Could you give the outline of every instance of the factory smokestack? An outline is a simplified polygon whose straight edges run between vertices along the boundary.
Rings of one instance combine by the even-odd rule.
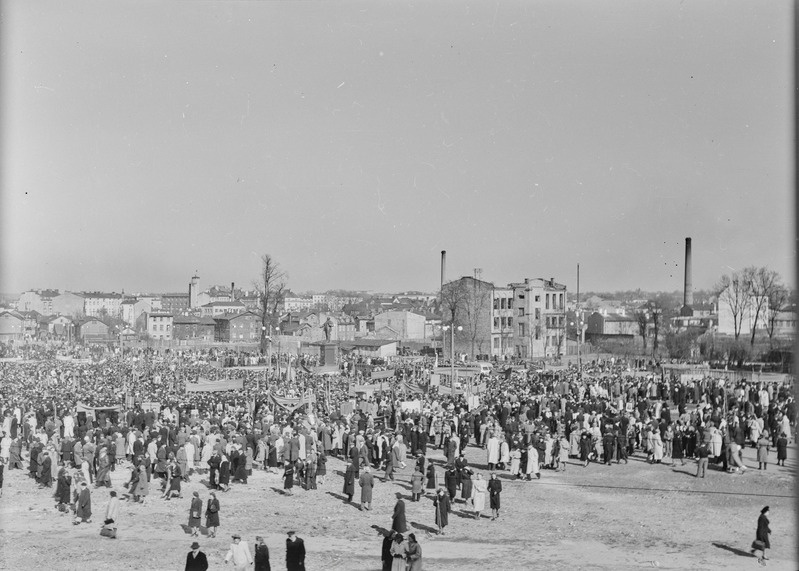
[[[441,254],[441,278],[440,276],[441,284],[441,288],[443,291],[443,286],[445,281],[445,277],[446,255],[446,251],[442,249]]]
[[[233,282],[231,282],[231,301],[235,301],[235,295],[234,291],[235,283]]]
[[[692,241],[690,237],[686,237],[685,242],[685,266],[684,289],[684,304],[681,313],[686,314],[685,312],[688,311],[692,312],[693,299],[692,282],[692,260],[691,245]]]

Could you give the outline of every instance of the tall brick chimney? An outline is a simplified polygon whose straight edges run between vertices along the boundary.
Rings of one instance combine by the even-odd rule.
[[[691,316],[693,313],[692,307],[693,303],[692,278],[692,260],[691,245],[692,241],[690,237],[685,237],[685,263],[684,286],[684,303],[680,313],[684,316]]]

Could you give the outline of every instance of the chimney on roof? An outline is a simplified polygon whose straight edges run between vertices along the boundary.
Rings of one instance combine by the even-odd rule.
[[[235,301],[235,297],[234,288],[235,285],[234,282],[231,282],[231,301]]]

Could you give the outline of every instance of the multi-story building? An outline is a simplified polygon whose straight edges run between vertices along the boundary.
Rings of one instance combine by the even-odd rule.
[[[209,342],[213,342],[215,338],[215,329],[216,323],[212,317],[202,317],[194,315],[184,316],[178,315],[173,317],[173,338],[177,340],[188,340]]]
[[[122,294],[114,293],[90,292],[84,292],[82,295],[84,299],[84,314],[88,317],[96,317],[100,316],[104,313],[110,317],[117,318],[121,318],[121,304],[123,300]]]
[[[146,326],[146,331],[148,338],[156,340],[171,341],[173,337],[173,322],[174,318],[173,314],[165,312],[155,312],[149,313],[145,312],[144,315]]]
[[[99,342],[111,340],[112,336],[110,328],[106,323],[95,317],[88,317],[77,324],[76,336],[86,342]]]
[[[189,308],[189,295],[185,293],[166,293],[161,295],[161,311],[175,315],[188,312]]]
[[[122,314],[121,319],[127,324],[131,326],[135,324],[141,314],[158,310],[158,308],[152,308],[149,300],[143,299],[127,299],[122,302],[121,306]]]
[[[309,296],[296,296],[290,293],[283,299],[283,312],[289,312],[310,311],[314,304],[313,298]]]
[[[42,290],[30,290],[22,293],[18,301],[17,311],[35,311],[42,315],[50,315],[54,314],[53,307],[53,300],[61,293],[57,290],[51,290],[46,289]]]
[[[215,301],[201,306],[201,315],[205,317],[215,317],[230,313],[235,314],[244,313],[246,309],[245,305],[238,301]]]
[[[425,337],[425,326],[426,320],[425,316],[409,311],[386,311],[375,316],[374,319],[375,336],[379,338],[401,340],[411,340],[422,341]]]
[[[513,310],[515,312],[514,345],[515,354],[522,358],[538,358],[558,356],[566,340],[566,312],[567,290],[565,285],[557,283],[554,279],[525,278],[524,282],[508,284],[514,295]]]
[[[239,342],[250,343],[259,342],[261,338],[261,320],[259,315],[251,312],[239,313],[227,314],[214,317],[215,325],[215,340],[221,342]]]
[[[85,300],[83,296],[77,293],[71,292],[63,292],[52,299],[52,314],[59,315],[64,315],[74,317],[83,317],[85,308]]]
[[[24,317],[15,311],[2,311],[0,314],[0,341],[4,342],[13,341],[21,341],[24,337]]]
[[[514,307],[514,292],[511,287],[494,289],[493,296],[492,308],[491,355],[498,357],[511,356],[517,354],[514,342],[514,322],[515,318]],[[529,326],[522,320],[519,328],[521,333],[525,333],[525,328]]]

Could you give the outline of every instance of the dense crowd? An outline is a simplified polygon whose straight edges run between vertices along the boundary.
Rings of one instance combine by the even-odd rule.
[[[50,355],[42,359],[0,363],[0,407],[3,417],[0,459],[11,469],[25,469],[40,487],[52,490],[59,510],[74,512],[76,524],[92,521],[90,486],[111,488],[110,471],[127,470],[126,502],[182,499],[182,485],[194,473],[206,475],[211,495],[204,504],[194,492],[187,522],[195,538],[203,521],[211,537],[220,525],[218,493],[246,483],[256,469],[280,473],[287,495],[297,486],[312,491],[327,475],[328,458],[340,458],[347,463],[341,491],[351,502],[359,484],[361,508],[369,509],[375,472],[382,471],[387,482],[393,480],[395,471],[412,464],[412,501],[431,490],[437,528],[443,534],[454,502],[465,501],[478,519],[488,500],[492,518],[500,517],[501,473],[527,480],[541,477],[542,469],[565,470],[568,459],[578,459],[580,464],[624,462],[634,452],[643,452],[652,464],[696,459],[700,477],[710,461],[730,473],[746,470],[741,453],[743,446],[756,446],[760,468],[766,469],[775,448],[777,464],[784,463],[797,418],[791,379],[778,383],[731,383],[709,378],[681,380],[656,371],[630,371],[624,363],[602,361],[556,371],[506,370],[477,379],[468,391],[429,385],[435,362],[419,358],[383,363],[400,373],[357,398],[350,394],[353,383],[366,383],[351,362],[343,362],[338,375],[315,375],[313,357],[274,355],[272,374],[263,367],[247,370],[246,365],[265,364],[261,357],[189,351],[164,355],[145,352],[104,354],[76,362]],[[383,551],[384,562],[421,569],[421,546],[407,535],[403,502],[399,499]],[[220,392],[186,392],[186,387],[199,380],[215,381],[242,379],[243,389]],[[485,463],[470,466],[463,451],[468,445],[484,449]],[[103,521],[108,534],[116,534],[116,511],[107,509]],[[443,465],[429,460],[431,449],[440,450],[446,459]]]

